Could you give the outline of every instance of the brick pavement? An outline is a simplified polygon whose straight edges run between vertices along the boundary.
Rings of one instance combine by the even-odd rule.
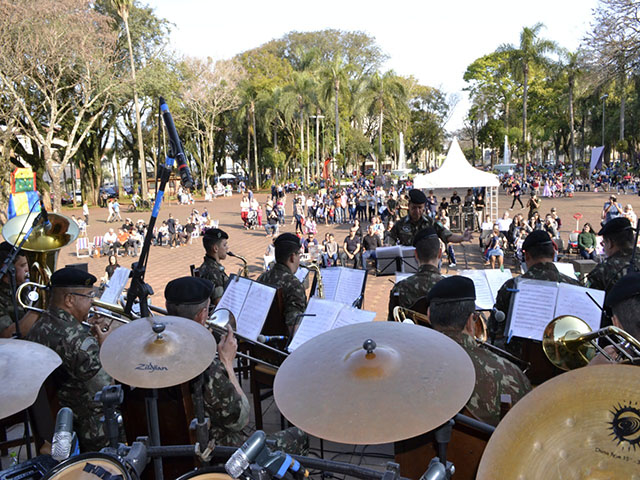
[[[221,227],[230,234],[230,248],[236,253],[245,257],[248,261],[250,277],[255,279],[262,270],[262,257],[269,241],[263,230],[244,230],[239,215],[240,198],[237,194],[232,197],[218,198],[211,202],[197,201],[194,206],[177,205],[175,201],[164,203],[160,213],[160,221],[166,219],[171,212],[183,222],[194,207],[201,211],[206,207],[213,218],[219,220]],[[190,264],[200,265],[203,255],[200,238],[196,238],[191,245],[175,249],[167,247],[151,247],[146,280],[153,288],[156,293],[151,302],[163,306],[163,289],[168,281],[177,277],[190,274]],[[576,193],[575,198],[542,199],[541,212],[547,213],[552,205],[556,207],[563,222],[562,237],[568,239],[568,233],[575,228],[574,213],[580,212],[584,215],[580,225],[589,220],[596,229],[599,223],[601,209],[609,193]],[[388,294],[392,286],[393,276],[376,277],[370,274],[366,285],[364,308],[376,312],[378,321],[384,319],[387,313]],[[76,258],[74,244],[62,249],[58,261],[58,267],[77,262],[88,262],[90,272],[99,277],[103,276],[107,261],[106,257],[98,258]],[[482,268],[476,234],[472,243],[455,247],[458,258],[458,269],[465,266],[464,251],[470,268]],[[107,209],[95,207],[91,209],[88,233],[90,239],[97,235],[103,235],[110,226],[117,227],[119,223],[106,224]],[[319,225],[317,239],[323,239],[325,232],[333,231],[339,244],[348,233],[348,225]],[[640,210],[640,198],[634,195],[618,195],[621,204],[631,203],[636,211]],[[242,265],[237,259],[229,258],[225,262],[227,273],[236,273]],[[128,213],[122,211],[123,218],[130,217],[134,222],[140,218],[148,221],[150,213]],[[510,204],[510,197],[500,194],[500,213],[504,212]],[[287,223],[280,231],[294,232],[294,227],[290,224],[291,216],[287,215]],[[135,258],[120,257],[119,261],[121,265],[129,267]],[[66,215],[81,214],[80,208],[63,210]],[[262,203],[266,201],[268,194],[258,194],[257,198]],[[449,196],[451,192],[437,191],[437,197]],[[291,201],[287,202],[287,214],[291,213]],[[511,213],[527,212],[516,207]]]

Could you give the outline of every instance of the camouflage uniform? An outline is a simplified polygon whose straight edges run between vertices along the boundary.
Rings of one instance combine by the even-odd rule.
[[[0,281],[0,332],[14,324],[14,315],[12,295],[10,286],[6,283]],[[25,314],[24,310],[18,303],[18,319],[21,319]]]
[[[203,263],[199,268],[199,277],[209,280],[215,285],[211,297],[211,302],[216,303],[222,297],[224,290],[229,278],[225,271],[224,267],[220,263],[210,256],[206,255]]]
[[[438,268],[429,264],[425,264],[420,266],[417,273],[395,284],[390,293],[389,297],[388,320],[393,322],[393,310],[395,306],[399,306],[411,308],[418,299],[426,295],[436,282],[444,278],[439,272]]]
[[[100,419],[103,413],[101,403],[93,401],[95,394],[111,383],[113,379],[102,369],[99,357],[99,345],[97,339],[69,313],[60,309],[53,309],[44,313],[25,337],[26,340],[37,342],[54,350],[62,358],[62,365],[52,374],[61,406],[71,408],[74,413],[74,427],[79,439],[81,450],[85,452],[96,451],[106,446],[107,442],[103,424]]]
[[[452,234],[452,232],[443,226],[440,222],[436,222],[431,218],[423,215],[417,223],[413,223],[408,215],[407,215],[394,224],[389,236],[399,245],[409,246],[413,246],[413,240],[417,232],[428,227],[433,227],[441,240],[446,243]]]
[[[274,287],[282,291],[283,297],[284,312],[283,313],[285,322],[288,327],[294,327],[300,320],[296,317],[305,311],[307,303],[304,286],[291,272],[287,266],[276,262],[271,269],[261,274],[257,280],[260,283]]]
[[[209,433],[209,438],[215,440],[216,444],[223,445],[240,445],[247,439],[242,431],[249,421],[250,408],[246,396],[239,393],[229,379],[226,369],[217,357],[203,374],[203,392],[205,411],[211,422]]]
[[[587,285],[592,288],[608,292],[629,270],[632,252],[617,252],[609,257],[602,263],[597,265],[587,276]],[[635,262],[636,270],[640,272],[640,255],[637,255]]]
[[[401,217],[405,217],[403,216],[408,215],[409,205],[409,201],[404,194],[398,200],[398,215]]]
[[[483,422],[496,426],[500,420],[500,402],[502,394],[509,394],[514,404],[528,393],[532,388],[530,382],[518,367],[509,361],[478,345],[474,339],[466,333],[455,330],[438,329],[460,345],[466,352],[472,360],[476,374],[475,387],[471,397],[465,406],[473,416]]]

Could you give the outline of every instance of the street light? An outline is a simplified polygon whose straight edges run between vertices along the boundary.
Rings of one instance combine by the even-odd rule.
[[[600,99],[602,102],[602,146],[606,145],[605,144],[605,102],[609,95],[605,93],[605,94],[600,97]]]

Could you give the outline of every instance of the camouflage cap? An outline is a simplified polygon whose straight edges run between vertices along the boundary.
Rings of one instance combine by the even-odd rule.
[[[190,305],[188,304],[196,305],[201,303],[210,298],[214,288],[214,284],[209,280],[202,278],[188,276],[175,279],[169,282],[166,286],[164,292],[165,299],[168,303],[175,304]]]
[[[421,190],[417,189],[411,189],[408,193],[409,199],[411,203],[418,204],[425,204],[427,200],[426,196]]]
[[[640,295],[640,272],[632,272],[622,277],[607,294],[605,298],[605,308],[612,308],[627,299]]]
[[[602,228],[598,233],[599,236],[606,236],[610,234],[614,234],[619,233],[625,230],[633,230],[632,225],[627,217],[617,217],[608,221]]]
[[[65,267],[51,274],[50,283],[51,288],[61,288],[84,287],[92,287],[97,280],[97,278],[93,275],[80,269],[71,267]]]

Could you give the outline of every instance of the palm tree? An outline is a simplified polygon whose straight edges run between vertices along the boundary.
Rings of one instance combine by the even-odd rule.
[[[329,99],[332,95],[334,99],[335,131],[335,137],[336,155],[340,154],[340,136],[339,113],[339,101],[341,89],[344,90],[348,81],[349,65],[344,63],[343,58],[337,53],[331,61],[326,64],[322,70],[321,75],[326,80],[322,88],[325,98]]]
[[[527,147],[527,107],[528,91],[530,68],[536,65],[545,65],[547,60],[545,55],[556,50],[556,43],[550,40],[540,38],[539,33],[544,28],[544,24],[540,23],[536,23],[533,27],[524,27],[520,35],[520,44],[517,48],[510,45],[505,46],[500,49],[510,53],[512,64],[522,76],[523,90],[523,128],[522,145],[524,150],[523,167],[524,178],[526,179],[526,170],[529,151]]]
[[[141,117],[136,84],[136,72],[130,31],[129,26],[129,14],[133,4],[133,0],[112,0],[113,4],[117,11],[119,16],[122,18],[127,39],[129,52],[131,73],[133,84],[133,90],[136,120],[139,160],[139,167],[141,175],[142,198],[146,200],[148,196],[147,188],[146,165],[143,143],[141,123]]]
[[[569,120],[570,132],[570,141],[572,170],[572,175],[575,179],[576,174],[575,159],[575,137],[574,124],[575,120],[574,115],[574,101],[575,81],[577,76],[581,73],[580,66],[580,60],[578,52],[569,52],[565,51],[563,54],[563,66],[566,71],[568,83],[569,110],[570,122]]]
[[[381,76],[377,72],[370,78],[367,89],[371,96],[370,101],[370,109],[372,114],[377,116],[378,138],[378,160],[377,171],[380,172],[381,164],[384,154],[382,140],[383,127],[385,114],[396,108],[396,106],[404,100],[404,87],[398,80],[393,71],[388,71]]]

